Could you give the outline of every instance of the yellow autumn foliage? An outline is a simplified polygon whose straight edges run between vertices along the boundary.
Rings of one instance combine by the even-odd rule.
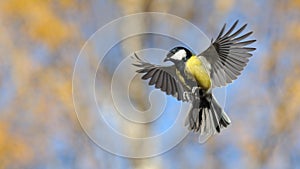
[[[9,127],[2,121],[1,123],[0,121],[0,169],[4,169],[12,167],[11,166],[11,162],[13,161],[17,163],[19,165],[24,165],[29,164],[32,159],[32,155],[31,148],[27,146],[26,142],[23,141],[21,137],[15,136],[9,131]]]
[[[58,47],[67,41],[72,35],[73,28],[65,22],[64,21],[55,10],[55,6],[51,2],[53,1],[47,0],[12,0],[8,1],[2,2],[0,10],[2,10],[6,17],[7,21],[12,20],[16,20],[22,25],[21,29],[22,33],[27,34],[31,38],[39,43],[43,43],[51,48],[49,49],[54,49]],[[68,6],[72,2],[69,0],[65,0],[60,3],[65,6]]]

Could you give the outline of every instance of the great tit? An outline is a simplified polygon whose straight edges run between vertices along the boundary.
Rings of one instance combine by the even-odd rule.
[[[184,47],[176,47],[169,51],[169,52],[163,62],[170,61],[174,63],[172,66],[160,66],[145,62],[134,53],[137,63],[132,64],[140,68],[136,72],[144,74],[141,78],[144,80],[150,79],[149,85],[155,85],[155,87],[164,91],[167,95],[171,95],[175,97],[180,101],[184,101],[191,102],[191,107],[185,121],[185,124],[188,128],[191,131],[200,133],[199,142],[203,143],[214,134],[219,133],[222,129],[227,127],[231,122],[224,110],[218,103],[212,93],[212,90],[217,87],[223,87],[230,83],[238,77],[247,64],[252,54],[249,52],[256,50],[256,48],[246,46],[256,41],[257,40],[244,40],[254,32],[248,32],[242,35],[240,35],[248,25],[246,24],[234,31],[238,23],[238,19],[229,29],[226,33],[224,33],[226,25],[225,23],[215,41],[212,39],[211,45],[204,51],[197,55],[193,53],[188,49]]]

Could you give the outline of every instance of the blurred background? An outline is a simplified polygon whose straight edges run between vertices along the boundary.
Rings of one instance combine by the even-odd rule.
[[[129,168],[144,169],[151,169],[170,168],[174,169],[191,168],[204,168],[208,169],[225,168],[275,168],[300,168],[300,133],[299,129],[300,101],[300,59],[299,55],[300,31],[300,0],[277,1],[267,0],[218,0],[214,1],[146,0],[93,0],[89,1],[75,0],[2,0],[0,6],[0,168],[6,169],[21,168],[104,168],[125,169]],[[232,124],[220,134],[212,138],[205,145],[200,145],[197,141],[197,136],[190,134],[180,144],[164,154],[152,158],[138,159],[119,157],[105,151],[100,148],[89,139],[82,129],[76,117],[72,99],[72,74],[77,55],[87,39],[98,29],[113,20],[125,15],[151,11],[169,13],[184,18],[197,26],[209,37],[215,37],[225,22],[232,24],[237,18],[242,23],[248,23],[250,30],[254,30],[254,37],[258,40],[253,46],[257,48],[240,78],[227,88],[227,97],[225,109],[232,120]],[[138,38],[131,44],[140,50],[153,42],[153,38]],[[119,57],[125,57],[122,53],[128,53],[129,47],[118,45],[115,54]],[[149,127],[134,129],[134,135],[144,135],[151,132]],[[146,94],[142,93],[133,98],[138,107],[147,107],[147,103],[138,101]],[[108,66],[105,72],[105,78],[110,79],[113,73]],[[138,86],[143,91],[149,88],[142,82]],[[158,25],[141,25],[136,21],[136,27],[160,26]],[[138,149],[139,145],[132,145],[132,149]],[[191,36],[191,41],[197,41],[195,37]],[[183,34],[190,33],[185,30]]]

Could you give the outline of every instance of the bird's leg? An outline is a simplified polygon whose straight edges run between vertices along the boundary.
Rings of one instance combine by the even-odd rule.
[[[201,88],[197,86],[196,86],[192,88],[192,93],[195,98],[198,99],[200,98],[199,91],[200,93]]]
[[[189,93],[190,92],[185,91],[184,90],[183,95],[184,100],[190,100]]]
[[[191,92],[185,91],[184,90],[183,95],[184,100],[186,100],[191,101],[193,97]]]
[[[193,95],[196,91],[200,89],[198,86],[194,86],[192,89],[192,90]]]

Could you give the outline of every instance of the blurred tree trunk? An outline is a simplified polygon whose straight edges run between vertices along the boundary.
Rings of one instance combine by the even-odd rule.
[[[148,0],[144,1],[134,0],[129,1],[125,0],[123,1],[118,1],[123,11],[127,14],[134,13],[138,11],[142,11],[146,12],[149,11],[150,1]],[[128,131],[125,132],[130,134],[131,136],[137,138],[142,138],[151,136],[151,130],[150,125],[145,124],[141,124],[137,126],[128,124],[122,128]],[[161,169],[162,167],[160,162],[157,158],[141,159],[137,159],[131,158],[132,168],[137,169]],[[135,20],[130,23],[124,23],[120,29],[120,33],[126,35],[127,31],[134,32],[139,32],[147,30],[147,25],[145,25],[144,18],[140,18],[140,20]],[[128,54],[133,52],[137,50],[143,49],[144,40],[142,36],[137,36],[134,41],[130,41],[129,44],[127,42],[126,46],[122,45],[123,54],[124,58]],[[145,98],[141,91],[146,89],[143,89],[140,81],[133,85],[138,88],[135,88],[133,95],[132,101],[137,103],[138,109],[143,110],[147,110],[147,105],[143,101]],[[137,152],[134,154],[141,154],[140,150],[141,151],[149,151],[153,148],[158,146],[156,145],[146,147],[142,142],[139,144],[134,144],[130,145],[132,149]],[[145,115],[145,120],[147,119],[147,115]]]

